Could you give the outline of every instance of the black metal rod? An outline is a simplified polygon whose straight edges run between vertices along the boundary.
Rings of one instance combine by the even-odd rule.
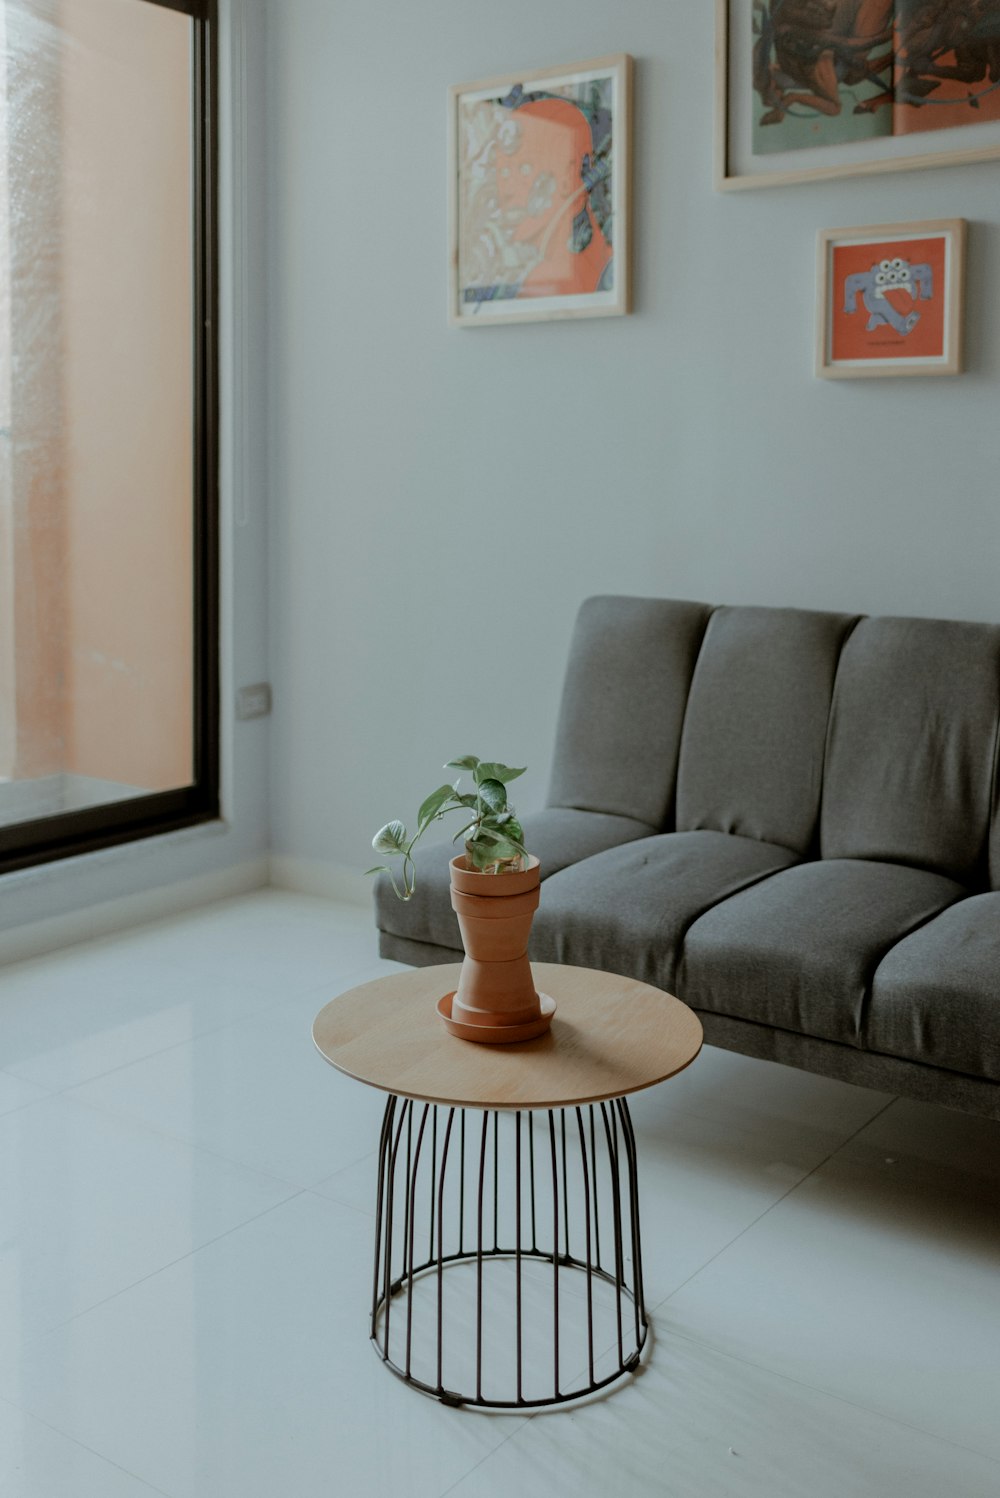
[[[408,1250],[407,1255],[409,1263],[409,1279],[407,1299],[405,1362],[406,1376],[410,1377],[411,1369],[413,1298],[414,1262],[414,1241],[416,1217],[416,1203],[420,1156],[427,1120],[431,1105],[425,1104],[423,1110],[414,1153],[412,1174],[409,1179],[409,1196],[410,1200]]]
[[[410,1188],[412,1156],[412,1131],[413,1105],[411,1101],[407,1119],[406,1158],[406,1186],[404,1208],[403,1245],[401,1279],[406,1278],[408,1263],[408,1246],[410,1238],[411,1194]]]
[[[396,1105],[396,1096],[390,1096],[385,1108],[380,1136],[376,1206],[376,1220],[371,1322],[371,1336],[375,1337],[381,1262],[381,1240],[387,1154],[392,1127],[392,1121]]]
[[[553,1350],[554,1396],[557,1400],[560,1395],[559,1367],[559,1192],[554,1117],[552,1110],[548,1111],[551,1156],[553,1200]]]
[[[568,1258],[570,1254],[569,1227],[569,1198],[567,1178],[566,1123],[566,1110],[560,1110],[560,1119],[562,1163],[564,1241],[564,1253]]]
[[[437,1267],[437,1383],[439,1392],[443,1389],[443,1277],[444,1261],[443,1246],[444,1224],[444,1206],[443,1201],[447,1162],[451,1133],[456,1109],[450,1108],[442,1148],[440,1175],[438,1189],[438,1244]]]
[[[384,1303],[385,1311],[383,1328],[384,1332],[384,1358],[388,1361],[389,1355],[390,1316],[392,1289],[393,1207],[396,1164],[404,1122],[412,1106],[409,1100],[404,1100],[400,1113],[391,1155],[389,1171],[386,1224],[386,1241]]]
[[[622,1246],[620,1188],[616,1145],[612,1143],[612,1134],[606,1106],[602,1101],[600,1105],[607,1139],[610,1167],[614,1213],[613,1214],[614,1229],[616,1310],[617,1332],[620,1367],[624,1365],[624,1350],[622,1309],[623,1267],[623,1250]]]
[[[591,1104],[588,1109],[589,1115],[589,1127],[592,1169],[593,1195],[593,1207],[595,1246],[595,1262],[599,1268],[601,1261],[598,1174],[597,1157],[595,1133],[595,1108]]]
[[[494,1238],[493,1249],[494,1253],[499,1251],[499,1139],[498,1133],[499,1127],[499,1111],[495,1111],[494,1115],[493,1144],[493,1167],[494,1171],[493,1188],[493,1218]]]
[[[637,1343],[641,1342],[641,1330],[646,1324],[642,1277],[641,1247],[636,1146],[629,1112],[625,1100],[620,1098],[616,1103],[622,1125],[622,1130],[629,1173],[630,1223],[633,1265],[633,1299],[635,1314],[635,1334]]]
[[[519,1110],[515,1116],[515,1244],[516,1312],[516,1400],[519,1405],[523,1398],[522,1341],[522,1273],[521,1250],[521,1114]]]
[[[428,1255],[433,1256],[435,1220],[435,1196],[437,1153],[437,1129],[438,1109],[434,1105],[432,1117],[431,1158],[430,1187]]]
[[[460,1156],[459,1219],[459,1252],[463,1253],[464,1248],[465,1194],[465,1148],[466,1126],[466,1111],[462,1110],[460,1122]]]
[[[590,1213],[589,1209],[590,1191],[586,1143],[581,1109],[577,1106],[576,1110],[579,1132],[584,1191],[587,1307],[588,1343],[588,1363],[589,1380],[592,1385],[595,1377],[594,1359],[593,1286],[592,1279]]]
[[[476,1279],[477,1287],[476,1302],[476,1381],[477,1399],[482,1401],[482,1336],[483,1314],[483,1208],[489,1112],[484,1112],[483,1119],[478,1185],[477,1208],[477,1236],[476,1259],[477,1270]]]
[[[622,1173],[622,1152],[619,1136],[618,1114],[615,1102],[611,1100],[609,1107],[614,1145],[615,1171],[615,1188],[617,1189],[619,1206],[618,1211],[618,1230],[620,1246],[622,1288],[628,1290],[628,1278],[626,1264],[624,1224],[621,1214]]]
[[[536,1205],[535,1190],[535,1167],[533,1133],[534,1113],[529,1111],[528,1116],[529,1134],[528,1132],[529,1144],[531,1220],[531,1236],[532,1252],[537,1251]]]

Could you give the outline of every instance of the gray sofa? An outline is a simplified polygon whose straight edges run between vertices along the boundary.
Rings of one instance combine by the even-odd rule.
[[[1000,1119],[1000,627],[951,621],[874,617],[602,596],[585,602],[578,616],[564,688],[548,807],[525,820],[526,842],[541,860],[544,882],[529,953],[533,958],[626,973],[677,994],[700,1014],[708,1043],[876,1088]],[[381,881],[375,898],[382,955],[417,965],[460,959],[461,941],[448,897],[448,845],[419,852],[417,897],[402,905]]]

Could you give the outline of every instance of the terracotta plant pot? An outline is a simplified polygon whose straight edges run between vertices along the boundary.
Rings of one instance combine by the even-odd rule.
[[[457,990],[443,999],[438,1007],[449,1030],[463,1038],[492,1043],[529,1039],[548,1030],[554,1008],[552,1000],[536,992],[527,950],[532,920],[540,899],[539,859],[531,858],[523,871],[488,875],[470,868],[464,856],[451,860],[451,901],[458,918],[465,954]]]

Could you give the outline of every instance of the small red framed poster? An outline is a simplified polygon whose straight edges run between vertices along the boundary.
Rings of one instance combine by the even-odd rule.
[[[816,374],[826,378],[957,374],[962,366],[963,282],[966,222],[956,219],[820,231],[818,243],[818,301]]]

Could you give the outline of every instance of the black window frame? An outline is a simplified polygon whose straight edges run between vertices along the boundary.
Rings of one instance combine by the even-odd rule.
[[[217,819],[220,815],[218,369],[218,0],[135,0],[183,13],[192,19],[193,273],[194,422],[193,427],[193,594],[194,598],[193,723],[193,778],[188,786],[0,827],[0,874],[94,851]]]

